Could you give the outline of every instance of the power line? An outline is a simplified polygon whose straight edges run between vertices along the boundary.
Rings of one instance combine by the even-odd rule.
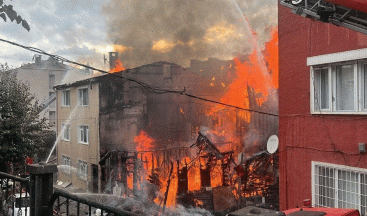
[[[56,55],[50,54],[40,49],[32,47],[26,46],[0,38],[0,41],[31,51],[37,53],[49,56],[55,60],[56,61],[60,61],[69,63],[84,67],[93,70],[106,74],[109,74],[123,79],[129,81],[136,83],[149,91],[154,93],[157,94],[161,94],[172,93],[182,95],[196,99],[225,106],[237,109],[255,113],[278,117],[279,115],[277,114],[260,111],[256,110],[248,109],[228,104],[208,99],[187,93],[185,88],[181,91],[171,90],[167,89],[163,89],[156,87],[152,87],[145,83],[134,79],[123,77],[122,74],[119,77],[116,73],[110,73],[106,71],[73,61],[67,59],[63,57]],[[119,73],[123,71],[123,70],[119,71],[117,72]]]

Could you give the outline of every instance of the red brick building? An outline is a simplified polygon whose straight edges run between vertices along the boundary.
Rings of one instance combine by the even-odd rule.
[[[350,29],[312,19],[297,15],[297,12],[279,3],[279,104],[280,172],[280,206],[281,210],[302,206],[302,200],[311,198],[313,206],[318,206],[359,209],[362,215],[367,214],[367,154],[360,151],[359,147],[363,148],[367,142],[367,35],[358,32]]]

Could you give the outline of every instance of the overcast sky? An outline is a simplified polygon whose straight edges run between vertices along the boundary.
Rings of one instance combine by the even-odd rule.
[[[269,39],[269,33],[272,28],[277,25],[277,0],[110,0],[106,1],[96,0],[11,0],[5,0],[5,4],[12,4],[19,15],[29,23],[31,31],[26,31],[21,25],[0,19],[0,38],[30,46],[83,63],[89,62],[92,66],[103,68],[103,55],[115,49],[119,49],[122,62],[128,67],[133,67],[157,61],[168,61],[187,66],[190,59],[197,59],[204,60],[210,57],[229,59],[250,49],[250,34],[248,22],[257,33],[262,43]],[[7,63],[15,67],[31,62],[34,53],[0,42],[0,63]]]

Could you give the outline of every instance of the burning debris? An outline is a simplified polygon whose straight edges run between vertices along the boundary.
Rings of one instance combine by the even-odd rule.
[[[102,167],[103,173],[103,182],[105,182],[104,192],[127,198],[134,197],[144,203],[164,212],[166,208],[179,205],[189,208],[193,206],[212,211],[223,211],[250,203],[247,198],[258,196],[274,199],[276,195],[277,183],[275,155],[271,155],[265,151],[260,152],[246,159],[238,164],[234,161],[233,151],[221,152],[206,136],[199,132],[196,142],[188,148],[176,149],[148,149],[144,151],[132,152],[113,150],[106,153],[99,163]],[[152,147],[152,141],[143,131],[135,140],[141,145]],[[196,156],[189,158],[192,147],[197,147]],[[199,177],[199,186],[198,190],[192,190],[192,184],[196,184]],[[193,170],[198,170],[199,175],[188,175]],[[226,193],[226,201],[221,198]],[[277,203],[270,203],[274,208]]]
[[[198,132],[199,135],[196,142],[189,147],[191,147],[195,146],[199,148],[199,155],[202,153],[206,153],[208,157],[214,157],[218,159],[222,158],[223,156],[220,152],[210,140],[200,132]]]

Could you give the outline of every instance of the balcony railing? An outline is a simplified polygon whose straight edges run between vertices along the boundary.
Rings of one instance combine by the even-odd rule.
[[[0,215],[10,215],[14,216],[21,215],[39,216],[40,215],[46,216],[77,215],[105,215],[105,213],[111,214],[117,216],[138,216],[138,214],[104,204],[98,202],[63,190],[54,188],[53,183],[53,173],[57,172],[57,168],[56,165],[37,165],[28,165],[27,170],[30,174],[30,178],[23,178],[0,172],[0,184],[1,188],[0,193],[0,199],[1,203],[0,208]],[[2,205],[4,202],[6,205]]]

